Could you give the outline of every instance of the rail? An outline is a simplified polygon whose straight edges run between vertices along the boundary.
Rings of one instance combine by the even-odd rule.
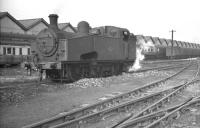
[[[133,116],[133,114],[123,119],[119,122],[113,126],[111,127],[114,128],[118,126],[121,128],[126,128],[131,126],[134,125],[134,119],[138,118],[139,117],[143,116],[147,114],[151,114],[154,111],[158,109],[159,109],[159,107],[163,106],[164,103],[169,101],[170,100],[169,98],[173,96],[178,93],[189,85],[200,81],[199,79],[195,79],[197,78],[200,71],[200,67],[198,63],[197,66],[198,70],[197,71],[191,80],[184,85],[186,86],[183,86],[177,90],[174,91],[176,92],[173,92],[167,96],[165,98],[161,99],[155,103],[153,104],[141,111],[137,114]]]
[[[42,121],[23,127],[26,128],[34,128],[46,126],[53,126],[61,123],[65,123],[65,124],[88,115],[89,114],[94,114],[94,111],[98,110],[99,111],[100,111],[111,105],[115,103],[120,103],[120,101],[126,98],[130,97],[146,90],[147,89],[158,86],[162,83],[175,76],[179,74],[189,67],[192,64],[188,64],[187,66],[183,68],[178,72],[164,79],[160,80],[157,81],[150,84],[145,85],[129,92],[119,95],[114,97],[97,103],[86,107],[85,108],[81,108],[64,114],[63,115],[59,115]]]

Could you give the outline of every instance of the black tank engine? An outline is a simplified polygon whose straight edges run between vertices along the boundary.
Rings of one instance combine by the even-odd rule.
[[[53,80],[70,81],[74,81],[86,77],[103,77],[113,75],[117,75],[127,70],[130,65],[132,65],[136,57],[136,37],[130,33],[128,29],[111,26],[106,26],[94,28],[91,28],[89,24],[85,21],[79,22],[77,28],[78,28],[77,33],[72,33],[64,31],[59,30],[57,22],[58,15],[54,14],[49,15],[50,23],[49,28],[43,30],[37,35],[37,39],[35,43],[32,43],[31,48],[34,63],[39,66],[40,70],[46,73],[46,78]]]

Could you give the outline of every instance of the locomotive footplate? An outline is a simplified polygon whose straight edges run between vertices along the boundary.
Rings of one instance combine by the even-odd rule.
[[[47,63],[42,63],[38,64],[42,67],[40,68],[44,70],[49,69],[61,69],[61,62],[45,62]]]

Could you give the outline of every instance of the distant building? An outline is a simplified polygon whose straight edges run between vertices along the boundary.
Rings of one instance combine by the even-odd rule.
[[[33,35],[29,35],[27,34],[28,30],[24,25],[17,20],[7,12],[0,12],[0,55],[29,55],[30,53],[30,42],[34,40],[35,37]]]
[[[36,19],[30,19],[18,20],[22,25],[26,27],[26,31],[25,34],[37,35],[40,31],[46,28],[48,28],[48,23],[42,18],[38,18]]]
[[[3,55],[9,55],[24,56],[29,55],[31,54],[31,50],[30,48],[31,42],[34,42],[36,38],[36,35],[42,30],[46,28],[48,28],[49,24],[42,18],[28,19],[18,20],[16,19],[11,15],[7,12],[0,12],[0,56]],[[60,29],[64,31],[76,33],[76,29],[69,23],[60,23],[59,25],[58,23],[59,29]]]
[[[69,23],[59,23],[58,25],[59,29],[64,31],[69,32],[76,33],[77,32],[76,28],[75,28]]]

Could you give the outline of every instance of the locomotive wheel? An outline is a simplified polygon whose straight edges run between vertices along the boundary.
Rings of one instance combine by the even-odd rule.
[[[50,70],[46,70],[46,77],[51,80],[54,81],[58,81],[61,77],[60,72],[62,71],[58,70],[52,70],[54,69]]]
[[[75,65],[77,66],[70,66],[70,77],[72,81],[76,81],[82,78],[82,75],[79,65]]]

